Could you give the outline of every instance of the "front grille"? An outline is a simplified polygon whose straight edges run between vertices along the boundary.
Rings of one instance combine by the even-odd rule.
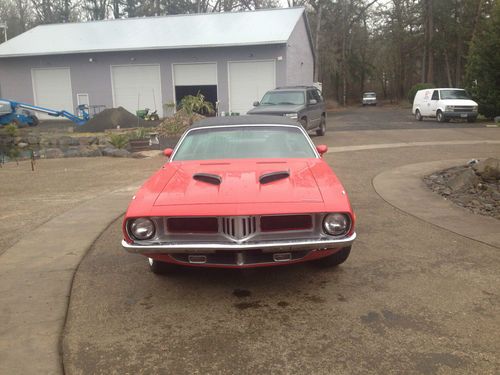
[[[261,231],[265,232],[280,231],[287,231],[304,230],[312,228],[312,219],[311,215],[281,215],[277,216],[262,216],[260,219],[260,225]]]
[[[257,230],[257,222],[256,217],[252,216],[244,217],[242,216],[237,217],[222,217],[222,233],[231,238],[237,240],[245,238],[254,234]]]
[[[182,218],[167,218],[167,228],[169,232],[174,233],[218,233],[218,221],[216,217],[186,217]]]
[[[454,108],[454,112],[473,112],[473,106],[455,106]]]

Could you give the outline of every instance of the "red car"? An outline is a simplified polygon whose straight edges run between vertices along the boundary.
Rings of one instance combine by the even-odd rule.
[[[314,260],[325,265],[333,266],[344,262],[348,257],[356,235],[354,229],[355,218],[347,194],[339,180],[321,156],[328,150],[326,145],[315,146],[301,124],[276,116],[253,116],[219,117],[203,120],[190,127],[183,135],[174,150],[166,149],[163,153],[171,159],[141,187],[130,204],[123,223],[123,246],[127,251],[148,256],[151,270],[160,274],[177,265],[210,267],[241,268],[282,265]]]

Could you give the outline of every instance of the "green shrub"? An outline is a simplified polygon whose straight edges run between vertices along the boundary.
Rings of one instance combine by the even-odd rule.
[[[12,137],[16,137],[17,136],[19,132],[18,128],[15,124],[11,123],[7,125],[4,128],[6,134]]]
[[[435,88],[435,85],[431,83],[418,83],[411,87],[408,93],[408,99],[409,103],[413,105],[413,102],[417,91],[425,89],[434,88]]]
[[[136,140],[149,139],[148,132],[147,128],[141,127],[129,134],[129,140]]]
[[[214,112],[213,106],[211,102],[205,101],[204,95],[199,92],[196,96],[189,95],[184,97],[181,101],[179,109],[183,109],[188,115],[192,115],[193,113],[197,113],[202,115],[211,114]]]
[[[110,137],[109,143],[116,148],[121,149],[125,148],[130,140],[126,134],[111,134]]]

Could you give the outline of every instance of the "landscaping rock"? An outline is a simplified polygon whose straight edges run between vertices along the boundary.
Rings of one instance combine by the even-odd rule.
[[[80,146],[79,151],[81,156],[84,157],[98,157],[103,155],[101,150],[98,147],[94,146]]]
[[[478,175],[483,179],[487,181],[496,181],[500,180],[500,160],[495,158],[489,158],[479,162],[478,164],[474,166],[477,175]]]
[[[476,214],[491,216],[500,220],[500,181],[498,178],[498,159],[491,158],[477,163],[469,163],[469,165],[452,168],[432,174],[424,178],[425,183],[432,190],[458,205],[467,209]]]
[[[71,137],[67,136],[63,136],[63,137],[58,138],[58,145],[61,146],[77,146],[80,144],[78,139],[76,138]]]
[[[97,144],[98,140],[98,138],[96,137],[80,137],[76,138],[78,139],[80,145],[90,145]]]
[[[68,158],[71,157],[77,157],[81,156],[78,147],[71,147],[64,151],[64,157]]]
[[[27,143],[31,145],[35,145],[40,144],[41,138],[41,137],[34,135],[29,135],[27,138]]]
[[[56,158],[60,158],[64,157],[64,153],[60,149],[56,148],[47,148],[49,149],[45,149],[44,154],[45,158],[49,159]]]
[[[20,148],[24,148],[28,146],[28,143],[22,142],[21,142],[16,145]]]
[[[458,173],[454,176],[448,180],[447,184],[453,192],[465,191],[476,186],[479,182],[479,178],[476,175],[473,170],[469,168],[465,170]]]

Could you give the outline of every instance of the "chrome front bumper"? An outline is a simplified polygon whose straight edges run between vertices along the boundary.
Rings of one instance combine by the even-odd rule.
[[[296,240],[286,241],[273,241],[247,244],[229,243],[167,243],[144,245],[134,243],[130,244],[122,239],[122,245],[125,250],[132,253],[145,254],[203,254],[219,252],[233,252],[249,250],[260,250],[265,253],[288,252],[310,250],[337,249],[350,246],[357,236],[354,232],[351,236],[339,239]]]

